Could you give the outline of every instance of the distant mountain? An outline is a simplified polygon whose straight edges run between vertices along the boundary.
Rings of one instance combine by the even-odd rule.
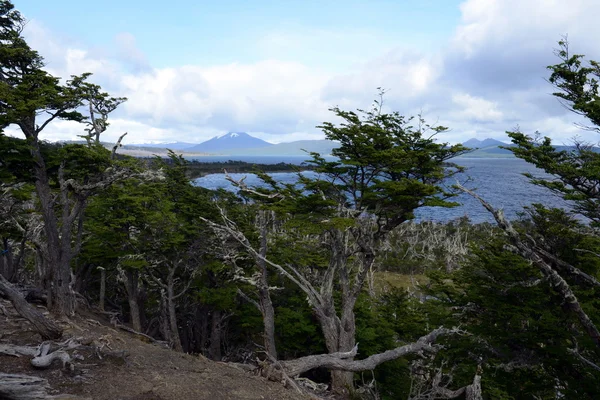
[[[480,140],[473,138],[461,143],[466,147],[473,149],[474,150],[459,157],[470,158],[513,158],[514,154],[510,151],[501,147],[510,147],[515,146],[495,139],[489,138],[482,140]]]
[[[479,140],[475,138],[472,138],[463,143],[462,144],[467,147],[474,149],[477,148],[482,149],[487,147],[496,146],[505,146],[508,144],[495,139],[489,138],[483,140]]]
[[[273,144],[254,137],[244,132],[230,132],[224,135],[215,137],[211,139],[191,147],[185,148],[185,152],[199,152],[210,153],[231,154],[232,150],[240,149],[261,148],[273,146]]]
[[[234,149],[226,154],[231,155],[253,155],[276,156],[301,156],[306,155],[308,160],[309,156],[308,152],[315,152],[323,155],[327,155],[331,153],[332,149],[339,147],[339,143],[329,140],[302,140],[292,142],[282,143],[271,145],[267,147],[262,147],[239,149]]]
[[[124,147],[129,146],[139,148],[155,148],[177,150],[183,150],[197,145],[197,143],[179,142],[153,142],[151,143],[126,143]]]

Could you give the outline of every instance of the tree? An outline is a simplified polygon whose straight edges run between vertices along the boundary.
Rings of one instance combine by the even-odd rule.
[[[11,124],[16,124],[25,136],[33,162],[35,185],[43,221],[45,237],[42,247],[46,273],[46,288],[48,292],[48,306],[54,312],[61,315],[74,314],[75,298],[72,291],[71,264],[80,247],[79,241],[82,225],[81,220],[87,199],[98,190],[123,177],[127,171],[110,169],[109,154],[99,143],[99,136],[107,127],[106,116],[126,99],[111,97],[98,86],[87,82],[88,74],[73,76],[65,84],[45,71],[42,57],[28,45],[22,36],[25,20],[9,0],[1,0],[0,5],[0,130]],[[88,130],[89,135],[88,146],[70,146],[63,148],[62,155],[71,157],[59,162],[55,177],[49,175],[51,161],[43,155],[40,135],[45,128],[55,120],[84,122],[88,119],[77,110],[87,104],[90,110],[91,126]],[[84,171],[77,171],[75,166],[92,168]],[[55,186],[58,191],[58,197],[53,194]],[[69,160],[75,165],[66,165]]]
[[[376,258],[380,243],[399,225],[414,218],[414,210],[424,206],[452,207],[457,204],[448,200],[455,194],[445,186],[443,181],[463,169],[449,160],[467,151],[463,146],[436,143],[435,135],[446,130],[443,126],[429,126],[420,116],[416,119],[403,117],[398,113],[384,113],[382,95],[370,111],[347,112],[334,107],[333,113],[344,122],[339,125],[324,123],[321,127],[327,138],[341,143],[332,153],[337,159],[332,162],[315,153],[311,153],[315,177],[299,174],[297,184],[282,185],[265,175],[261,176],[269,188],[247,188],[240,182],[241,190],[262,203],[265,208],[275,210],[288,225],[283,234],[288,236],[288,241],[320,247],[326,256],[323,264],[303,264],[304,258],[295,256],[276,260],[262,255],[231,219],[224,215],[221,223],[212,222],[212,227],[228,233],[242,244],[249,253],[258,260],[265,260],[270,266],[290,279],[304,291],[321,327],[329,354],[346,354],[351,361],[356,337],[355,306],[369,273],[376,269]],[[332,375],[333,391],[346,395],[353,390],[353,374],[336,368]]]
[[[529,162],[553,176],[553,179],[538,178],[531,174],[527,175],[533,183],[547,188],[573,203],[573,212],[587,218],[593,227],[598,227],[600,223],[600,193],[598,189],[600,185],[600,155],[591,145],[576,141],[574,149],[560,150],[554,147],[550,138],[532,137],[518,131],[508,133],[516,147],[510,148],[516,156]],[[591,60],[588,67],[582,65],[583,55],[571,55],[566,38],[559,42],[559,49],[555,52],[561,63],[547,67],[552,72],[548,81],[558,89],[554,94],[566,107],[588,119],[593,124],[584,128],[600,133],[600,96],[598,82],[600,75],[600,63]],[[581,283],[592,288],[600,288],[600,283],[594,276],[556,256],[554,249],[543,242],[537,241],[528,243],[524,240],[519,242],[523,249],[536,257],[538,265],[546,264],[550,267],[549,272],[562,280],[560,285],[554,285],[570,306],[571,310],[579,315],[580,322],[598,348],[600,348],[600,332],[595,323],[579,305],[579,301],[570,286]],[[596,251],[587,249],[578,249],[582,252]]]
[[[597,389],[589,382],[595,382],[600,368],[600,330],[598,326],[599,315],[597,301],[600,284],[598,277],[599,239],[597,231],[600,221],[599,207],[600,203],[600,155],[593,146],[577,140],[572,148],[561,149],[553,146],[550,138],[537,134],[530,136],[516,130],[508,133],[515,145],[509,148],[515,155],[550,174],[551,178],[527,175],[533,183],[547,188],[570,202],[572,209],[567,213],[558,209],[548,209],[538,203],[528,210],[526,224],[522,226],[506,219],[501,210],[497,210],[482,197],[463,187],[461,189],[476,198],[493,216],[506,237],[504,247],[536,269],[528,271],[529,277],[512,282],[504,277],[496,282],[489,276],[496,261],[484,265],[486,279],[495,285],[504,285],[501,296],[516,290],[529,297],[519,312],[521,321],[527,321],[528,326],[520,329],[528,335],[536,329],[540,330],[537,337],[525,339],[536,343],[526,343],[508,364],[520,368],[536,367],[539,378],[551,380],[552,384],[544,386],[546,394],[539,390],[537,396],[555,396],[557,391],[567,398],[595,398]],[[553,94],[569,109],[589,119],[591,126],[581,125],[585,130],[600,132],[600,96],[598,83],[600,65],[592,60],[587,67],[583,65],[583,55],[571,55],[566,39],[560,41],[556,54],[561,62],[548,68],[551,72],[549,81],[559,90]],[[539,349],[539,339],[549,330],[555,330],[551,340],[542,340],[546,345]],[[545,326],[546,321],[538,321],[543,315],[545,319],[551,319],[552,327]],[[557,367],[550,359],[562,359]],[[536,296],[538,305],[528,303]],[[539,313],[541,309],[549,310],[547,314]],[[516,341],[511,337],[513,349]]]

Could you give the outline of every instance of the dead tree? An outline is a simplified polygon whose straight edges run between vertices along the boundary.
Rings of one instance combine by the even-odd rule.
[[[238,288],[238,294],[247,301],[255,306],[261,314],[263,322],[263,338],[264,348],[268,355],[269,359],[277,360],[277,350],[275,340],[275,313],[271,296],[271,288],[269,282],[269,266],[265,260],[267,256],[269,244],[269,225],[274,224],[275,214],[265,210],[259,210],[256,216],[256,220],[255,224],[259,235],[259,245],[258,254],[261,257],[254,256],[253,259],[257,269],[255,273],[250,277],[246,277],[242,272],[236,273],[235,279],[248,284],[256,288],[255,299],[245,292]],[[236,256],[226,255],[226,259],[236,266]]]
[[[346,396],[353,386],[353,372],[371,370],[381,363],[424,350],[434,342],[437,337],[449,331],[441,328],[423,337],[415,343],[369,357],[364,360],[353,360],[357,350],[355,341],[356,325],[354,319],[354,305],[375,257],[375,253],[360,254],[356,263],[349,261],[350,256],[356,253],[355,244],[351,243],[351,233],[337,230],[329,231],[334,252],[330,258],[330,262],[324,274],[319,277],[320,283],[316,285],[312,283],[309,276],[290,264],[282,265],[271,260],[256,249],[232,220],[221,209],[222,224],[202,219],[210,226],[218,232],[226,233],[239,242],[255,259],[260,260],[295,283],[305,294],[318,319],[325,337],[328,354],[303,357],[299,359],[279,362],[282,366],[281,374],[293,377],[312,369],[320,367],[329,368],[332,372],[332,378]],[[373,242],[369,242],[368,232],[373,232],[372,226],[367,221],[353,232],[354,236],[366,250],[373,249]],[[336,277],[341,287],[341,313],[337,312],[334,300],[334,286]],[[350,350],[339,351],[351,345]]]

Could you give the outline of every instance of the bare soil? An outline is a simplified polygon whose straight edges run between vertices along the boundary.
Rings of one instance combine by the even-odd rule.
[[[292,389],[286,389],[283,385],[252,374],[227,364],[210,361],[204,357],[179,353],[143,341],[142,337],[112,328],[99,315],[87,314],[74,319],[58,322],[65,330],[64,339],[71,337],[86,345],[71,352],[76,358],[73,371],[66,370],[58,362],[49,369],[37,370],[31,366],[29,358],[0,355],[0,372],[34,375],[48,380],[52,394],[70,394],[85,398],[101,400],[209,400],[242,399],[305,400],[309,398]],[[37,346],[42,340],[29,323],[17,315],[9,302],[0,299],[0,343]]]

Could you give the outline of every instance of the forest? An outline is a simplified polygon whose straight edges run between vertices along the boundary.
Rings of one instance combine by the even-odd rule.
[[[331,109],[333,119],[342,123],[323,122],[320,127],[327,139],[339,142],[333,162],[316,153],[307,154],[310,176],[299,173],[295,184],[281,184],[264,171],[254,170],[265,184],[255,188],[230,178],[239,192],[211,191],[193,185],[189,176],[202,172],[177,154],[149,160],[118,155],[125,133],[110,151],[100,142],[114,111],[127,99],[106,94],[89,73],[64,79],[50,75],[40,54],[29,46],[22,34],[26,21],[9,0],[0,0],[0,297],[10,301],[20,316],[29,321],[45,344],[65,339],[63,323],[92,314],[171,350],[240,365],[301,391],[313,390],[313,396],[346,399],[600,399],[600,187],[600,155],[584,140],[569,149],[557,150],[550,139],[531,132],[509,131],[513,154],[551,175],[550,179],[529,176],[532,185],[541,185],[570,202],[571,210],[552,209],[538,203],[524,209],[520,219],[511,221],[482,194],[451,178],[464,169],[453,159],[470,149],[436,141],[449,128],[428,124],[423,117],[384,112],[384,90],[368,110]],[[570,52],[567,40],[561,40],[547,78],[558,100],[588,121],[583,138],[592,143],[600,131],[600,64]],[[455,207],[458,193],[471,194],[493,216],[495,223],[472,224],[466,217],[446,224],[414,220],[414,212],[421,207]],[[80,122],[82,144],[44,142],[44,129],[60,120]],[[12,382],[0,370],[0,397],[13,398],[1,390]],[[11,137],[2,132],[9,126],[18,127],[24,138]],[[51,358],[68,357],[68,348],[42,354]],[[0,340],[0,358],[17,350]],[[312,384],[312,389],[301,386],[299,376]]]

